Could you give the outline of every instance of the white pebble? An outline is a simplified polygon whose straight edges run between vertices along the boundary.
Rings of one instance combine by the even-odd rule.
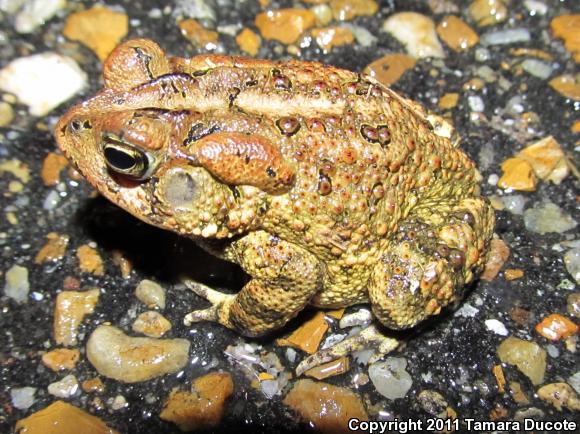
[[[73,59],[53,52],[46,52],[16,59],[11,62],[0,71],[0,90],[14,94],[20,102],[28,106],[31,114],[35,116],[43,116],[59,105],[73,96],[85,87],[87,82],[87,76]]]
[[[547,352],[550,357],[555,358],[559,357],[560,353],[557,347],[552,344],[548,344],[546,347]]]
[[[485,105],[481,97],[477,96],[469,96],[468,99],[468,103],[471,110],[475,112],[483,112],[485,109]]]
[[[60,196],[57,191],[53,190],[51,190],[47,195],[44,201],[43,202],[43,209],[44,209],[48,211],[55,209],[58,205],[60,201]]]
[[[371,380],[377,391],[388,399],[392,400],[404,397],[412,386],[412,379],[408,372],[405,370],[407,363],[406,359],[398,357],[391,357],[382,362],[374,363],[369,368],[368,372]]]
[[[549,201],[544,201],[525,211],[524,212],[524,222],[526,229],[542,234],[551,232],[560,233],[567,231],[576,227],[577,223],[573,217],[562,209],[557,205]]]
[[[498,320],[495,319],[485,320],[485,324],[488,330],[492,331],[496,334],[500,335],[501,336],[507,336],[509,333],[507,329],[503,323]]]
[[[580,248],[576,248],[568,251],[564,256],[564,262],[567,270],[576,282],[580,284]]]
[[[382,26],[382,30],[388,32],[406,47],[408,53],[415,58],[426,58],[431,57],[442,58],[446,57],[444,51],[437,37],[433,20],[425,15],[413,12],[400,12],[389,17]]]
[[[522,62],[521,66],[524,70],[530,74],[536,77],[544,80],[550,77],[554,69],[547,63],[543,61],[536,59],[527,59]]]
[[[574,388],[577,393],[580,393],[580,371],[579,371],[575,373],[575,374],[570,377],[569,377],[567,382]]]
[[[363,326],[369,324],[372,320],[372,314],[370,310],[362,308],[355,312],[345,315],[341,319],[339,323],[339,328],[344,328],[356,326]]]
[[[510,29],[497,31],[493,31],[485,34],[481,37],[480,41],[482,45],[503,45],[517,43],[527,42],[531,40],[531,36],[529,30],[524,28],[519,28],[517,29]]]
[[[18,33],[30,33],[54,16],[58,11],[66,6],[66,0],[28,0],[20,12],[16,15],[15,22],[15,28]]]
[[[150,307],[157,307],[161,309],[164,309],[166,305],[166,296],[165,289],[157,283],[153,281],[147,279],[143,279],[138,285],[135,291],[135,294],[138,299],[145,304]]]
[[[531,16],[533,16],[537,15],[544,16],[548,11],[548,6],[544,3],[540,1],[532,0],[526,0],[525,2],[524,0],[524,5],[529,12]]]
[[[527,203],[529,199],[519,194],[512,194],[514,195],[509,195],[501,197],[501,201],[502,201],[506,209],[513,214],[518,215],[522,215],[524,211],[525,204]]]
[[[34,396],[37,389],[33,387],[23,387],[21,388],[14,388],[10,390],[12,406],[20,410],[26,410],[34,404],[35,400]]]
[[[464,317],[466,318],[471,317],[475,317],[475,316],[479,311],[479,310],[468,303],[464,303],[455,313],[455,315]]]
[[[57,397],[62,398],[68,398],[74,395],[79,389],[79,385],[77,380],[75,376],[71,374],[66,376],[61,380],[57,382],[52,383],[48,385],[48,393]]]
[[[27,301],[30,288],[30,284],[28,278],[28,269],[18,265],[14,265],[6,271],[5,278],[6,280],[4,290],[5,295],[13,299],[18,303],[23,303]]]
[[[0,11],[6,12],[8,14],[13,14],[17,12],[24,4],[27,0],[0,0]]]
[[[113,398],[113,399],[110,405],[111,409],[115,411],[119,410],[128,406],[128,404],[126,398],[122,395],[118,395]]]
[[[351,23],[347,23],[342,26],[348,28],[352,31],[358,44],[363,47],[368,47],[372,45],[376,42],[378,38],[372,34],[369,30],[363,27],[350,24]]]

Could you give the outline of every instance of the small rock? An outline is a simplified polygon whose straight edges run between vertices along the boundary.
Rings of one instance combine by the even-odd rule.
[[[565,47],[573,56],[576,62],[580,62],[580,34],[579,30],[580,26],[580,14],[576,14],[574,15],[562,15],[554,18],[551,22],[551,29],[555,36],[564,40]]]
[[[315,382],[309,379],[303,379],[297,381],[282,402],[297,412],[301,419],[323,433],[333,434],[338,433],[349,433],[348,426],[349,419],[356,418],[360,420],[368,420],[368,416],[358,395],[346,388],[336,386],[322,382]]]
[[[31,33],[50,19],[60,10],[66,6],[66,0],[28,0],[25,4],[21,11],[16,15],[14,25],[15,28],[18,33]]]
[[[311,377],[321,380],[329,377],[343,374],[350,369],[350,363],[348,357],[342,357],[338,359],[321,365],[320,365],[308,370],[304,374]]]
[[[194,380],[191,392],[173,390],[165,403],[160,415],[161,419],[177,424],[181,431],[187,432],[211,429],[219,425],[224,413],[226,401],[233,392],[234,386],[230,373],[214,372]]]
[[[97,250],[92,247],[88,245],[81,245],[77,250],[76,255],[79,261],[79,267],[82,272],[92,273],[97,276],[101,276],[104,275],[104,265],[101,257]]]
[[[369,324],[372,320],[373,316],[371,311],[367,309],[360,309],[355,312],[346,315],[340,320],[339,325],[340,328],[344,328],[358,326],[365,326]]]
[[[326,52],[330,51],[333,47],[354,43],[354,35],[350,29],[343,27],[327,27],[325,28],[317,28],[312,31],[312,35],[320,47]]]
[[[535,59],[525,59],[521,64],[522,68],[527,72],[532,75],[540,79],[545,80],[551,76],[553,69],[551,65],[543,61]]]
[[[534,0],[525,0],[524,3],[525,8],[529,11],[530,16],[545,16],[548,11],[548,6],[544,3],[540,1]]]
[[[439,108],[444,109],[444,110],[451,109],[456,107],[459,99],[459,94],[457,93],[446,93],[439,99],[438,104]]]
[[[580,371],[577,371],[575,374],[569,377],[567,382],[573,387],[576,392],[580,393]]]
[[[187,364],[190,342],[184,339],[159,339],[127,336],[120,330],[112,326],[100,325],[92,334],[87,343],[87,358],[100,374],[110,378],[129,383],[144,381],[167,374],[178,372]]]
[[[166,303],[166,296],[165,289],[155,282],[147,279],[143,279],[138,285],[135,291],[136,296],[139,300],[150,308],[157,307],[161,309],[165,309]]]
[[[504,273],[504,276],[507,281],[511,281],[521,279],[524,275],[524,271],[520,269],[506,269]]]
[[[57,261],[63,258],[65,254],[69,241],[69,236],[56,233],[57,232],[49,232],[46,237],[48,241],[40,250],[37,254],[34,261],[37,265],[45,262],[52,262]]]
[[[315,14],[316,22],[317,26],[326,26],[332,21],[333,17],[332,11],[330,7],[326,4],[318,4],[309,9]]]
[[[571,315],[575,316],[576,318],[580,318],[580,293],[573,293],[567,296],[567,312]]]
[[[446,415],[446,410],[449,405],[444,396],[438,392],[434,390],[422,390],[417,396],[419,404],[424,411],[432,416],[440,418],[444,418]]]
[[[553,341],[564,339],[577,333],[579,328],[576,324],[564,316],[557,314],[551,314],[545,318],[539,323],[536,325],[535,330],[544,337]]]
[[[553,405],[559,412],[565,407],[572,411],[580,411],[580,400],[577,394],[571,386],[566,383],[553,383],[542,386],[537,392],[539,398]]]
[[[413,12],[400,12],[389,17],[382,26],[382,30],[389,33],[405,46],[409,55],[415,58],[426,58],[431,57],[444,58],[445,54],[441,45],[437,38],[434,22],[431,18],[421,14]]]
[[[28,106],[31,114],[35,116],[43,116],[47,114],[53,109],[79,92],[86,86],[87,76],[79,67],[73,59],[53,52],[46,52],[16,59],[11,62],[0,71],[0,90],[14,94],[20,102]]]
[[[365,67],[364,72],[374,78],[382,84],[386,86],[389,86],[399,80],[406,71],[413,68],[416,63],[416,59],[404,54],[388,54],[374,61]]]
[[[28,301],[28,296],[30,289],[30,284],[28,278],[28,269],[18,265],[14,265],[6,271],[5,278],[6,280],[4,290],[4,294],[18,303],[23,303]]]
[[[47,389],[49,394],[53,395],[59,398],[69,398],[75,394],[79,389],[79,385],[77,380],[75,376],[71,374],[72,375],[68,375],[61,380],[60,381],[49,384]]]
[[[261,44],[261,38],[254,32],[250,29],[246,27],[236,36],[236,42],[241,50],[251,55],[252,56],[256,56],[260,48]]]
[[[558,185],[569,175],[569,169],[564,152],[560,144],[551,135],[526,147],[519,152],[516,157],[527,161],[532,167],[536,176],[541,179],[551,181]]]
[[[503,172],[502,176],[498,182],[498,187],[505,189],[509,189],[521,191],[535,191],[537,183],[537,179],[530,163],[520,158],[508,158],[500,165]]]
[[[126,398],[122,395],[116,395],[110,404],[110,408],[114,411],[117,411],[122,409],[128,406],[128,404]]]
[[[26,410],[34,404],[35,400],[35,395],[37,388],[31,387],[22,387],[20,388],[11,388],[10,393],[12,406],[20,410]]]
[[[529,30],[524,28],[519,28],[517,29],[512,29],[492,31],[482,35],[481,40],[482,45],[504,45],[517,43],[528,42],[531,40],[531,35]]]
[[[369,366],[368,374],[377,391],[388,399],[393,400],[405,397],[412,385],[412,378],[406,370],[407,360],[399,357],[389,357],[383,362],[375,363]]]
[[[444,18],[439,24],[436,29],[439,36],[450,48],[457,52],[465,51],[478,43],[479,38],[476,32],[462,20],[456,16],[452,15]]]
[[[556,233],[562,233],[576,227],[577,223],[570,214],[567,213],[554,203],[548,201],[544,201],[525,211],[524,214],[524,223],[526,228],[533,232],[544,234],[553,232]]]
[[[369,16],[375,14],[378,10],[378,5],[376,1],[372,0],[330,0],[330,6],[335,20],[344,21],[351,20],[358,16]]]
[[[91,415],[80,409],[62,401],[57,401],[49,406],[17,422],[15,428],[15,432],[33,434],[37,433],[48,434],[75,434],[81,432],[84,434],[118,434],[117,431],[111,429],[104,424],[98,417]]]
[[[87,291],[63,291],[57,295],[55,306],[53,331],[55,340],[57,344],[68,346],[73,346],[77,344],[77,340],[78,328],[86,315],[93,313],[95,307],[99,298],[99,289],[92,289]]]
[[[259,13],[256,17],[255,22],[256,27],[260,30],[262,37],[268,40],[276,40],[287,45],[295,43],[304,31],[314,26],[315,22],[315,17],[312,11],[304,9],[299,9],[291,8],[289,9],[282,9]]]
[[[529,378],[534,385],[542,384],[546,368],[546,351],[534,342],[526,341],[513,337],[508,337],[498,347],[497,353],[501,361],[515,366],[525,375]]]
[[[364,27],[355,25],[347,23],[342,26],[351,30],[355,38],[357,43],[362,47],[369,47],[375,43],[378,38],[372,34],[369,30]]]
[[[0,175],[2,175],[6,172],[10,173],[21,181],[25,184],[30,180],[30,170],[28,165],[16,159],[4,161],[0,162]]]
[[[118,250],[114,250],[111,252],[112,256],[112,261],[115,265],[119,267],[122,277],[126,279],[129,278],[133,269],[133,265],[131,261],[122,251]]]
[[[510,250],[508,245],[504,241],[500,239],[492,239],[491,242],[490,251],[484,271],[481,276],[481,279],[487,281],[492,281],[496,277],[500,270],[503,265],[508,258],[510,254]]]
[[[468,104],[471,111],[476,112],[483,112],[485,109],[485,105],[482,98],[481,97],[476,95],[473,95],[468,97]]]
[[[495,319],[491,319],[485,321],[486,328],[491,331],[501,336],[507,336],[509,333],[507,329],[503,323]]]
[[[291,335],[284,339],[279,339],[275,342],[281,346],[291,346],[302,350],[310,354],[314,354],[317,350],[329,326],[324,317],[324,312],[317,312],[317,314],[311,319],[305,322],[291,334]]]
[[[139,315],[132,326],[133,331],[143,334],[149,337],[157,338],[162,337],[165,333],[171,329],[172,325],[164,316],[157,312],[153,311],[145,312]]]
[[[104,392],[105,390],[105,386],[101,379],[97,377],[94,378],[85,380],[81,384],[81,389],[87,393],[97,393],[99,394]]]
[[[68,160],[63,155],[49,152],[45,158],[42,166],[41,175],[43,182],[45,186],[53,186],[57,185],[60,179],[60,174],[64,168],[68,166]]]
[[[471,4],[468,10],[470,17],[476,22],[478,26],[488,26],[497,24],[506,20],[508,15],[508,11],[503,0],[474,0]]]
[[[128,18],[125,13],[113,11],[100,5],[97,5],[88,10],[74,13],[68,16],[63,31],[64,36],[74,41],[78,41],[93,51],[102,63],[112,51],[127,34],[128,30]]]
[[[172,10],[173,15],[177,17],[180,16],[184,16],[203,21],[215,22],[217,19],[216,12],[213,6],[214,2],[206,0],[176,0]]]
[[[513,214],[518,215],[523,215],[525,205],[529,200],[528,198],[522,195],[516,194],[503,196],[502,195],[501,200],[506,209]]]
[[[9,125],[12,121],[14,117],[14,112],[12,107],[9,103],[1,101],[0,102],[0,127],[5,127]]]
[[[194,46],[209,49],[215,49],[219,40],[219,36],[217,32],[212,30],[207,29],[194,19],[186,19],[178,23],[180,29],[183,36],[191,42]]]
[[[52,370],[56,372],[62,370],[73,370],[80,358],[80,351],[77,349],[72,349],[60,348],[46,353],[42,355],[42,360],[43,364]]]
[[[555,90],[565,97],[572,99],[577,101],[580,100],[580,79],[576,76],[565,74],[556,77],[549,81],[549,85]]]

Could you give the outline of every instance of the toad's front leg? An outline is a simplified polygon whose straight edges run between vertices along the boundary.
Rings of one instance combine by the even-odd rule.
[[[303,309],[315,293],[321,289],[322,275],[322,268],[317,258],[307,251],[291,243],[282,240],[264,231],[256,231],[231,244],[225,251],[225,258],[239,264],[252,278],[238,294],[233,295],[221,293],[205,286],[192,282],[185,282],[192,290],[212,303],[211,307],[188,314],[184,322],[189,325],[193,322],[208,320],[217,322],[246,336],[258,336],[281,327]]]

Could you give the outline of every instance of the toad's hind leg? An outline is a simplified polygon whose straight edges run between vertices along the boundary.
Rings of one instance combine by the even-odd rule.
[[[185,282],[192,290],[212,303],[211,307],[188,314],[185,319],[186,324],[199,321],[215,321],[246,336],[258,336],[280,327],[302,310],[316,292],[320,290],[322,281],[319,261],[309,252],[293,244],[279,239],[263,231],[256,231],[232,243],[226,250],[224,257],[239,264],[252,278],[238,294],[225,294],[194,282]]]
[[[437,314],[445,306],[461,298],[463,285],[472,281],[477,272],[481,270],[485,263],[485,254],[493,232],[494,220],[493,211],[486,200],[478,197],[464,199],[454,203],[444,202],[434,203],[416,210],[400,225],[400,229],[388,249],[374,267],[369,284],[369,294],[374,314],[383,324],[392,329],[402,329],[411,327],[431,315]]]

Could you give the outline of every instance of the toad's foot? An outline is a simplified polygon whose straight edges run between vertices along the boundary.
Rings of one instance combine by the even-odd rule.
[[[223,306],[231,304],[236,294],[227,294],[220,292],[200,283],[188,279],[184,279],[183,282],[187,287],[201,297],[202,297],[213,305],[208,308],[194,311],[186,315],[184,319],[184,324],[189,327],[193,322],[207,321],[213,321],[217,322],[219,319],[219,313]]]
[[[300,362],[296,369],[296,375],[299,376],[309,369],[344,356],[350,355],[355,352],[369,348],[376,350],[370,362],[378,360],[398,347],[400,342],[393,338],[388,337],[381,333],[374,325],[370,325],[358,334],[347,338],[331,347],[319,351]]]

